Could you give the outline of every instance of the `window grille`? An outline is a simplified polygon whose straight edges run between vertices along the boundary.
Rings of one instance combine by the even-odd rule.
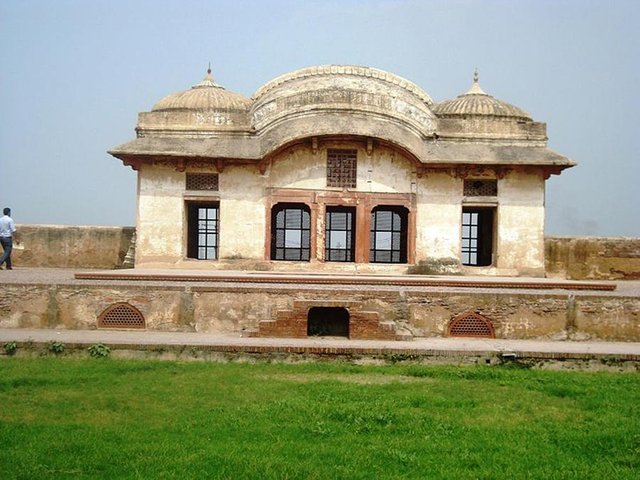
[[[116,303],[103,311],[98,318],[98,328],[129,329],[145,329],[145,319],[139,310],[127,303]]]
[[[355,255],[355,207],[327,207],[325,222],[325,261],[349,262],[353,262]]]
[[[213,191],[218,191],[219,186],[218,183],[218,173],[186,173],[186,190]]]
[[[467,311],[453,318],[449,325],[449,336],[456,337],[478,337],[495,338],[495,332],[491,320],[473,311]]]
[[[310,208],[303,204],[278,204],[272,208],[272,218],[271,259],[276,260],[303,261],[309,261],[310,257]]]
[[[497,196],[497,180],[464,180],[464,196]]]
[[[406,263],[407,259],[407,210],[402,207],[376,207],[371,214],[370,249],[369,261],[373,263]]]
[[[216,203],[192,203],[188,203],[188,234],[187,257],[202,260],[214,260],[218,258],[219,236],[219,205]]]
[[[357,150],[347,150],[329,149],[327,152],[327,187],[356,188],[357,164]]]

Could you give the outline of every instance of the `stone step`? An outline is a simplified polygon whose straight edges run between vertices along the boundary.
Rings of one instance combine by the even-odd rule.
[[[381,329],[381,330],[389,332],[395,332],[397,327],[396,328],[396,323],[392,321],[382,321],[378,323]]]
[[[400,328],[396,330],[396,340],[399,341],[412,341],[414,338],[412,333],[407,329],[403,328]]]

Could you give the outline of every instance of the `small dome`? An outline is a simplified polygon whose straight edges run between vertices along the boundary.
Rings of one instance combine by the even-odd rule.
[[[248,111],[251,103],[249,99],[239,94],[225,90],[223,87],[215,83],[211,75],[211,69],[209,69],[205,78],[199,83],[195,85],[189,90],[169,95],[156,103],[152,109],[152,112],[172,111],[181,110],[244,112]]]
[[[478,76],[476,71],[474,77],[474,81],[472,86],[469,91],[451,100],[447,100],[437,104],[432,107],[432,111],[439,117],[444,118],[474,116],[504,118],[527,121],[532,121],[532,117],[525,111],[515,106],[497,99],[485,93],[478,84]]]

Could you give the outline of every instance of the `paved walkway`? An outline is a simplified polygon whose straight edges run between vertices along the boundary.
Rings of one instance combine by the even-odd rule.
[[[73,285],[138,285],[160,287],[181,287],[190,286],[199,287],[236,286],[241,282],[224,280],[229,278],[240,279],[243,287],[250,288],[265,288],[265,278],[269,287],[288,289],[315,289],[350,290],[354,288],[354,283],[358,283],[358,289],[422,291],[470,291],[499,293],[506,292],[526,292],[535,294],[546,293],[604,296],[640,297],[640,281],[583,281],[579,282],[545,278],[463,276],[381,275],[302,273],[194,270],[162,270],[140,269],[114,270],[87,270],[75,269],[14,267],[12,271],[0,270],[0,292],[2,284]],[[422,285],[367,284],[366,280],[371,278],[380,280],[389,279],[406,279],[425,280]],[[588,284],[612,286],[613,290],[604,291],[598,290],[572,289],[571,285],[590,285]],[[286,278],[310,279],[310,283],[280,281]],[[330,279],[351,278],[351,283],[338,284]],[[545,287],[533,289],[526,287],[532,282]],[[75,276],[96,274],[94,278],[80,279]],[[461,281],[465,280],[465,285],[455,285]],[[160,279],[163,275],[170,279]]]
[[[0,329],[0,344],[10,341],[44,343],[56,341],[68,344],[88,345],[99,343],[115,346],[144,349],[148,346],[172,346],[203,347],[208,350],[266,353],[270,352],[356,354],[413,353],[430,356],[444,355],[450,356],[515,354],[519,358],[597,358],[607,356],[614,356],[640,362],[640,343],[551,341],[457,338],[421,338],[410,341],[351,340],[344,338],[312,338],[306,339],[242,337],[238,335],[182,332],[79,330],[19,329]]]

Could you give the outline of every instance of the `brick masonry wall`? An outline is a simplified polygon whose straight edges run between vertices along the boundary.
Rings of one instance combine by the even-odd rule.
[[[362,290],[357,292],[337,289],[287,289],[252,287],[162,286],[124,285],[31,285],[5,284],[0,297],[0,328],[95,329],[101,313],[115,303],[125,302],[139,310],[144,317],[147,329],[165,331],[191,331],[230,334],[245,334],[263,329],[264,335],[306,337],[306,315],[309,307],[330,305],[347,308],[351,316],[352,338],[394,338],[394,330],[402,330],[416,337],[443,337],[447,335],[449,323],[456,316],[469,311],[477,312],[491,321],[497,338],[526,339],[640,341],[640,298],[610,295],[555,293],[474,292]]]

